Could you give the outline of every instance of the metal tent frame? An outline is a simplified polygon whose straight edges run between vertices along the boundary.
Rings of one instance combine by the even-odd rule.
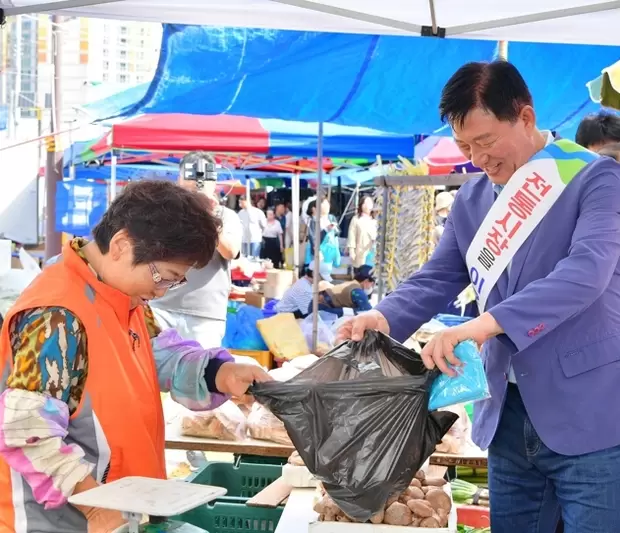
[[[620,9],[620,0],[608,1],[544,11],[542,6],[538,12],[447,27],[442,27],[438,21],[435,0],[427,0],[431,23],[427,25],[416,24],[353,9],[349,9],[325,3],[308,0],[271,0],[271,2],[294,8],[299,8],[312,12],[352,20],[385,28],[388,32],[393,29],[398,33],[406,33],[423,36],[452,37],[480,33],[490,30],[534,23],[605,12]],[[6,7],[0,11],[0,21],[9,16],[50,12],[50,13],[114,3],[122,4],[125,0],[61,0],[55,2]],[[188,18],[186,23],[191,24],[196,22]]]

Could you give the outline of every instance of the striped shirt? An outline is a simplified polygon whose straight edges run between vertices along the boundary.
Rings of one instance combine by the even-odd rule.
[[[276,310],[280,313],[294,313],[298,311],[304,316],[308,314],[308,310],[313,298],[313,289],[312,280],[305,276],[300,279],[287,290],[280,301],[276,305]]]

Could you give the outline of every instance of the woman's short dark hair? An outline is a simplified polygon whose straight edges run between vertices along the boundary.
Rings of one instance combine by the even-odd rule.
[[[503,59],[491,62],[470,62],[458,69],[448,81],[442,90],[439,108],[441,120],[450,124],[462,127],[468,113],[476,108],[480,108],[494,115],[498,120],[513,122],[517,120],[522,109],[526,105],[533,106],[533,100],[527,84],[516,67]]]
[[[210,261],[217,246],[221,222],[211,212],[208,198],[202,194],[186,190],[174,183],[167,181],[148,181],[131,182],[113,201],[93,231],[94,239],[102,254],[108,253],[112,236],[124,229],[134,243],[134,264],[145,264],[157,261],[169,261],[192,265],[200,269]]]
[[[306,215],[308,216],[312,216],[312,212],[313,208],[316,208],[316,200],[312,200],[308,205],[306,211]]]

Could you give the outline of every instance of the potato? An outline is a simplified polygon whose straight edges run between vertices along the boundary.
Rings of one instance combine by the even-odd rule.
[[[421,488],[415,487],[410,487],[409,496],[410,494],[410,499],[412,499],[417,500],[415,499],[423,500],[425,496],[425,494]]]
[[[413,487],[422,488],[422,485],[420,481],[416,478],[415,478],[411,480],[410,487]]]
[[[370,522],[373,524],[379,524],[383,523],[385,514],[384,510],[382,510],[376,514],[372,517],[371,516]]]
[[[340,514],[336,516],[336,521],[341,522],[351,522],[351,520],[344,514]]]
[[[411,523],[413,516],[411,510],[405,505],[399,502],[394,502],[385,510],[384,522],[385,524],[402,526],[407,526]]]
[[[400,496],[399,494],[396,494],[389,497],[386,503],[385,508],[386,509],[392,505],[393,503],[397,502]]]
[[[436,489],[436,487],[423,486],[422,489],[423,493],[426,494],[431,490],[434,489]]]
[[[435,518],[431,517],[427,518],[425,518],[420,522],[419,527],[424,528],[440,528],[439,524]]]
[[[417,527],[419,526],[422,519],[414,516],[410,525],[412,527]]]
[[[421,518],[426,518],[432,516],[434,511],[430,503],[424,500],[412,500],[407,501],[407,507],[417,516]]]
[[[325,521],[325,516],[324,514],[320,514],[318,518],[318,521]]]
[[[422,481],[424,481],[426,477],[425,472],[421,470],[419,470],[415,475],[414,477],[419,480]]]
[[[438,509],[436,512],[438,520],[439,524],[440,522],[440,527],[447,527],[449,520],[449,512],[448,512],[443,509]]]
[[[448,512],[450,511],[452,503],[449,495],[441,489],[436,488],[429,491],[425,496],[425,500],[428,501],[435,510],[443,509]]]
[[[326,499],[329,497],[323,496],[314,504],[313,510],[318,513],[320,514],[324,514],[325,513],[326,505]]]
[[[443,487],[447,482],[445,479],[441,478],[426,478],[424,482],[424,485],[428,486]]]
[[[424,499],[424,493],[419,488],[415,487],[408,487],[400,496],[398,501],[407,505],[407,501],[411,499]]]
[[[324,521],[329,521],[329,522],[337,520],[336,519],[336,514],[331,512],[327,512],[325,513],[324,514]]]

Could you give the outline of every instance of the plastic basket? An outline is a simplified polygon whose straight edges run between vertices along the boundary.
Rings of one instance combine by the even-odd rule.
[[[276,465],[280,467],[288,463],[288,458],[284,457],[272,457],[253,455],[241,455],[235,454],[235,464],[239,465],[241,463],[257,464],[266,465]]]
[[[457,508],[457,523],[463,525],[478,528],[485,528],[490,526],[490,512],[489,508],[469,505],[459,505]]]
[[[238,498],[251,498],[282,475],[282,466],[246,463],[242,462],[238,464],[223,462],[213,462],[207,464],[204,468],[186,479],[187,482],[198,484],[222,487],[227,489],[227,494],[217,501],[234,501]]]
[[[183,514],[178,519],[204,529],[211,533],[273,533],[276,529],[284,508],[281,506],[277,508],[268,508],[248,507],[243,499],[237,499],[237,501],[228,501],[218,500]]]
[[[234,355],[243,356],[249,357],[254,359],[262,366],[271,369],[273,364],[273,357],[270,351],[246,350],[229,349],[229,352]]]

